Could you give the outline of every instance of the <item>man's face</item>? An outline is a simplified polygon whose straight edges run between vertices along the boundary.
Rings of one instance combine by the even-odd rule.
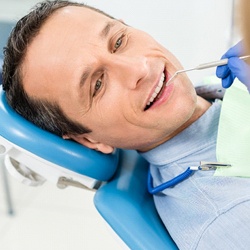
[[[46,99],[57,103],[69,118],[82,124],[92,130],[89,134],[83,135],[91,141],[98,141],[116,147],[143,150],[147,150],[158,145],[176,133],[191,118],[196,106],[196,95],[192,84],[184,74],[177,77],[167,88],[164,84],[175,71],[183,68],[175,57],[146,33],[127,26],[117,20],[113,20],[92,10],[81,7],[66,7],[53,14],[45,24],[28,48],[22,69],[23,75],[24,88],[30,96]]]

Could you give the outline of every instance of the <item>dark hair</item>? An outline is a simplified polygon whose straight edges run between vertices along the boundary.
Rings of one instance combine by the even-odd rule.
[[[67,134],[79,134],[91,132],[91,130],[73,121],[67,117],[59,106],[55,103],[28,96],[23,87],[21,68],[28,46],[36,36],[44,23],[54,12],[61,8],[68,6],[76,6],[89,8],[112,18],[112,17],[99,10],[81,3],[66,1],[61,1],[57,0],[55,1],[44,1],[36,5],[31,11],[31,12],[18,21],[11,33],[6,46],[4,49],[3,80],[3,88],[6,92],[6,97],[10,106],[25,118],[43,129],[47,130],[60,136]]]

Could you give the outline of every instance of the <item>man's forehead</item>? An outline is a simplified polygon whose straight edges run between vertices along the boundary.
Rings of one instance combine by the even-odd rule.
[[[49,19],[50,21],[55,20],[61,20],[65,19],[65,20],[69,21],[86,20],[84,21],[93,20],[97,21],[100,19],[112,19],[107,16],[103,14],[85,6],[65,6],[67,7],[63,7],[54,12]],[[90,24],[92,25],[94,24],[92,23]],[[90,23],[88,23],[89,26]]]
[[[69,36],[73,35],[79,38],[84,34],[84,40],[88,42],[88,37],[85,32],[92,36],[99,35],[105,35],[112,26],[112,23],[117,23],[118,21],[98,12],[87,7],[67,6],[59,9],[48,18],[41,28],[39,32],[37,37],[38,39],[42,37],[45,41],[47,39],[51,39],[56,36],[58,39],[62,39],[63,34],[67,32]],[[106,29],[103,29],[108,22],[110,24],[106,26]],[[102,32],[102,34],[99,33]]]
[[[58,80],[55,73],[61,70],[64,74],[70,70],[71,60],[77,61],[79,52],[86,55],[87,51],[82,51],[83,48],[86,49],[82,44],[95,44],[98,39],[92,39],[98,37],[105,36],[113,25],[113,22],[119,22],[91,9],[84,7],[69,6],[60,9],[50,17],[42,27],[40,31],[28,47],[25,59],[23,63],[25,74],[25,88],[32,88],[36,85],[37,90],[41,82],[44,83],[43,88],[45,88],[45,83],[48,78],[50,80],[47,84],[51,85],[51,82],[57,82]],[[46,79],[42,79],[45,75]],[[89,34],[86,36],[86,32]]]
[[[54,39],[58,44],[58,50],[59,48],[59,44],[67,40],[81,39],[87,43],[90,39],[92,42],[94,37],[99,36],[107,34],[109,30],[113,25],[112,23],[117,22],[117,20],[109,18],[109,17],[94,10],[93,10],[86,7],[70,6],[59,9],[48,18],[41,28],[37,36],[36,36],[28,47],[28,52],[30,47],[35,47],[34,44],[40,43],[38,47],[41,48],[40,46],[47,48],[52,42]]]

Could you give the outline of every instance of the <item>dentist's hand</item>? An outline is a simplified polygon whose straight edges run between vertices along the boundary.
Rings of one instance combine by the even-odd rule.
[[[250,91],[250,66],[243,60],[242,60],[237,57],[244,55],[243,45],[242,42],[240,42],[228,50],[222,57],[222,59],[227,58],[229,59],[227,65],[217,67],[216,73],[217,77],[221,78],[222,80],[222,86],[225,88],[229,88],[232,84],[236,76],[243,84],[245,84],[248,89],[249,93]]]

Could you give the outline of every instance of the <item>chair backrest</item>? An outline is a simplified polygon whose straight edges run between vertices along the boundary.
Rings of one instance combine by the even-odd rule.
[[[102,216],[121,239],[125,242],[129,249],[144,250],[163,250],[178,249],[165,228],[159,217],[153,202],[153,196],[148,193],[147,188],[147,183],[148,163],[134,151],[122,150],[117,170],[114,178],[98,190],[94,198],[94,202],[97,209]]]

